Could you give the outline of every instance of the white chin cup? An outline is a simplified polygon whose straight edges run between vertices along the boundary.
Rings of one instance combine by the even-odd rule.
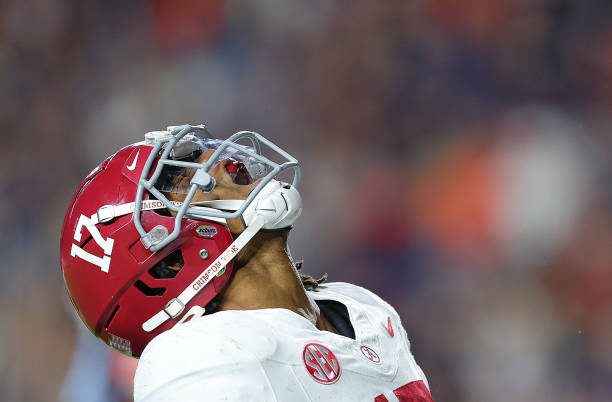
[[[271,180],[260,192],[248,206],[243,214],[244,221],[248,227],[257,215],[264,218],[265,222],[263,229],[278,229],[290,227],[295,222],[302,212],[302,200],[298,191],[294,186],[275,180]]]

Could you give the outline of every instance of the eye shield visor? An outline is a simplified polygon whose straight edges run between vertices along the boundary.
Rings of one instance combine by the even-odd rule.
[[[226,170],[234,181],[240,184],[248,184],[253,181],[264,178],[271,170],[269,166],[253,157],[245,154],[234,147],[229,146],[222,149],[217,157],[218,161],[227,161]],[[170,152],[170,158],[176,161],[192,163],[198,162],[199,157],[206,151],[213,152],[223,145],[223,141],[218,139],[190,133],[183,137]],[[193,168],[185,167],[182,163],[178,165],[166,164],[155,184],[155,188],[164,193],[187,194],[190,186],[186,186],[194,174]],[[165,137],[165,132],[147,133],[149,140],[155,135]],[[253,146],[245,146],[250,152],[257,152]],[[237,180],[238,176],[242,180]]]
[[[291,185],[297,188],[300,181],[301,170],[297,160],[279,147],[259,134],[251,131],[239,131],[223,141],[213,137],[204,125],[169,126],[166,131],[149,132],[145,136],[145,144],[154,147],[142,171],[138,185],[133,214],[136,228],[140,234],[144,245],[153,251],[157,251],[178,237],[183,216],[192,219],[222,221],[240,217],[266,185],[280,176],[291,178]],[[222,199],[216,202],[192,202],[197,191],[210,192],[214,190],[216,183],[211,171],[216,164],[223,161],[231,161],[227,170],[230,175],[239,174],[241,169],[246,171],[250,180],[259,180],[256,186],[249,194],[245,200],[233,200],[225,201],[226,208]],[[175,214],[174,230],[168,234],[166,227],[156,227],[149,231],[145,230],[140,219],[141,207],[146,192],[164,204],[167,209]],[[171,201],[164,194],[169,192],[178,192],[185,195],[182,203]],[[198,161],[198,157],[208,150],[212,151],[212,155],[204,162]],[[180,181],[183,185],[177,186]]]

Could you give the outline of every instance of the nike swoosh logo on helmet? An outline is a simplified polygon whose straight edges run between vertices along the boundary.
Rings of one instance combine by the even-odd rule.
[[[139,155],[139,150],[138,150],[136,155],[132,163],[129,165],[127,167],[128,170],[133,171],[135,169]]]

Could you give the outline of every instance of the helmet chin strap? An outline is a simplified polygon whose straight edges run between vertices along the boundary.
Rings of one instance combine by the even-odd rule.
[[[272,179],[264,188],[242,214],[247,228],[230,244],[230,246],[222,253],[187,286],[180,295],[170,300],[165,307],[142,324],[143,330],[147,332],[153,331],[169,319],[178,317],[182,314],[187,304],[216,276],[223,272],[225,267],[248,243],[261,229],[281,229],[292,225],[301,213],[302,207],[301,198],[296,188]],[[198,202],[198,205],[225,210],[237,210],[245,200],[215,200]]]

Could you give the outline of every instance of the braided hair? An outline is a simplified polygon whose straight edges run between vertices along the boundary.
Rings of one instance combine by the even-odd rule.
[[[300,271],[303,265],[303,260],[299,260],[294,263],[295,267],[299,274],[302,283],[305,289],[310,291],[315,290],[318,286],[327,281],[328,277],[328,273],[324,273],[320,278],[316,279],[315,277],[305,274],[301,273]]]

